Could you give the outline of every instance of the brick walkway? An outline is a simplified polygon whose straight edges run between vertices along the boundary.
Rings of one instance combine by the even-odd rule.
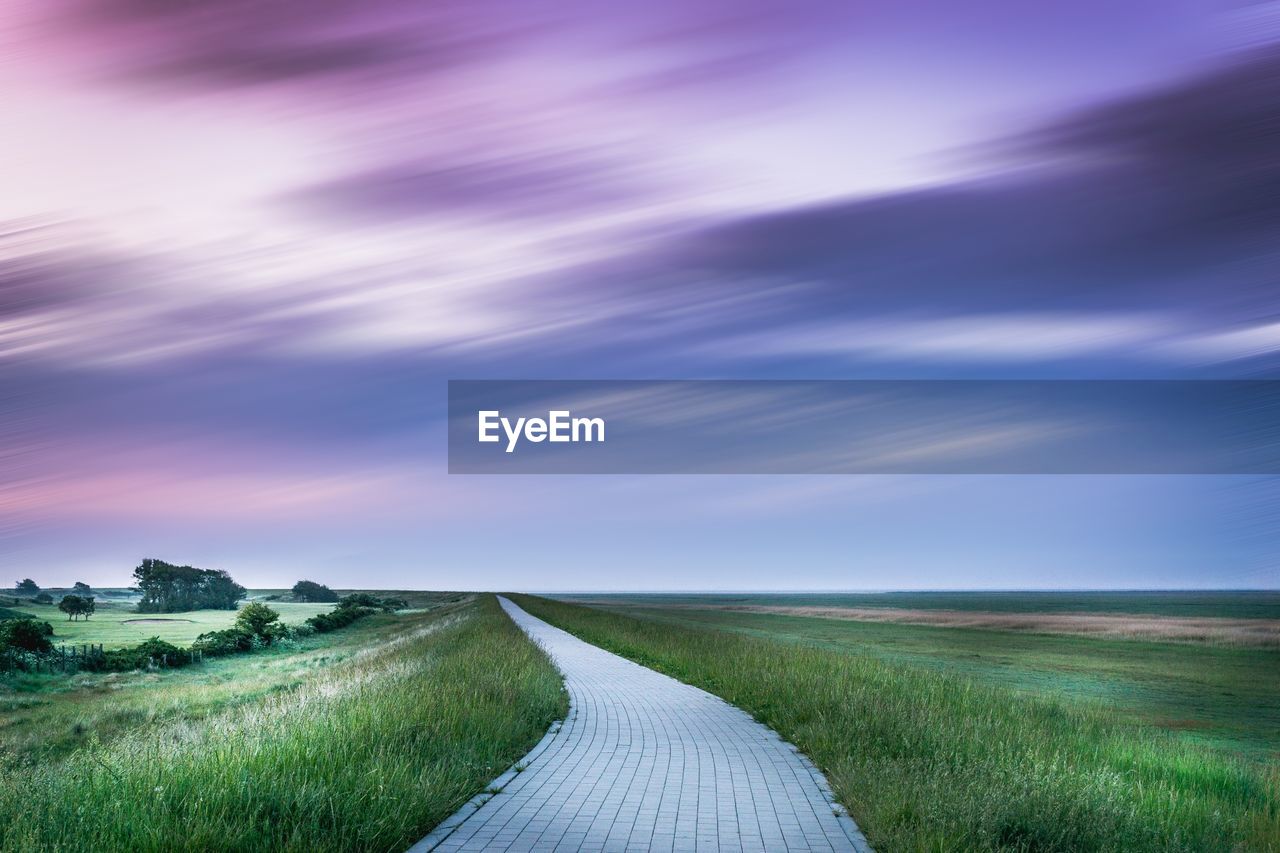
[[[502,606],[515,622],[546,649],[564,676],[571,701],[570,714],[514,769],[494,782],[488,794],[480,795],[412,848],[412,852],[433,850],[585,850],[608,851],[641,850],[755,851],[870,850],[852,820],[833,802],[824,779],[809,761],[772,731],[717,697],[586,643],[501,599]]]

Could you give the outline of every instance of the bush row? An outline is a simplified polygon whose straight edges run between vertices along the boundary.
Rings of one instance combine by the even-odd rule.
[[[315,630],[322,633],[340,629],[365,616],[380,612],[389,612],[406,607],[407,603],[403,599],[389,598],[379,598],[368,593],[353,593],[342,598],[333,611],[312,617],[305,622]]]

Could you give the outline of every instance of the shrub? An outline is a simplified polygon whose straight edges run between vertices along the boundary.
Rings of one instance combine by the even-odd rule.
[[[340,629],[363,617],[380,611],[376,608],[347,604],[345,598],[343,603],[329,613],[319,614],[307,620],[307,624],[311,625],[315,630],[322,633]]]
[[[52,650],[52,644],[48,638],[53,635],[53,629],[49,623],[29,618],[20,618],[0,621],[0,652],[17,652],[46,653]]]
[[[140,669],[150,665],[153,661],[172,667],[182,666],[190,662],[192,658],[191,653],[157,637],[153,637],[135,646],[105,652],[96,668],[106,671],[118,672]]]
[[[253,634],[236,627],[205,633],[198,636],[191,646],[193,651],[198,651],[210,656],[222,656],[251,650],[253,646]]]
[[[279,616],[278,612],[266,605],[258,602],[254,602],[245,605],[238,613],[235,628],[260,638],[269,643],[270,639],[268,632],[273,624],[278,624]]]
[[[353,607],[357,606],[370,607],[381,607],[381,600],[369,593],[366,592],[350,593],[340,599],[340,606]]]
[[[340,606],[352,606],[376,608],[388,612],[407,607],[407,601],[399,598],[380,598],[366,592],[348,594],[339,601]]]
[[[53,598],[48,592],[41,592],[32,599],[32,601],[39,604],[48,605],[53,603]]]

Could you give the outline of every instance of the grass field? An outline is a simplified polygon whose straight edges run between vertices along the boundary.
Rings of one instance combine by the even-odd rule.
[[[700,610],[687,603],[668,608],[612,605],[616,610],[669,624],[734,631],[742,634],[861,655],[892,663],[910,664],[1033,695],[1050,695],[1075,704],[1106,704],[1117,717],[1135,726],[1161,728],[1188,742],[1209,745],[1259,761],[1280,761],[1280,649],[1269,647],[1233,647],[1205,644],[1167,643],[831,619],[713,609]]]
[[[613,602],[657,606],[684,604],[702,606],[710,602],[723,605],[796,606],[821,606],[855,608],[930,609],[1008,613],[1047,613],[1128,614],[1185,617],[1212,617],[1250,619],[1280,619],[1280,591],[964,591],[855,593],[723,593],[710,594],[662,593],[554,595],[558,600],[606,599]]]
[[[71,621],[54,604],[40,605],[27,600],[13,605],[6,605],[6,609],[49,622],[54,630],[53,644],[101,643],[107,649],[131,646],[155,636],[179,646],[188,646],[199,634],[229,627],[235,622],[236,610],[203,610],[174,613],[136,613],[137,596],[121,589],[97,591],[96,612],[90,618]],[[289,590],[256,589],[250,590],[245,601],[262,601],[278,612],[283,623],[296,625],[315,615],[333,610],[332,603],[301,603],[277,600],[288,597]],[[417,591],[396,591],[393,595],[407,600],[412,608],[438,603],[441,596],[460,595],[456,593],[429,593]],[[57,600],[66,590],[54,590],[53,597]],[[340,590],[339,595],[358,590]],[[375,591],[379,595],[387,595],[388,591]]]
[[[180,646],[188,646],[199,634],[229,627],[235,622],[236,610],[203,610],[175,613],[137,613],[133,601],[98,600],[95,614],[88,618],[71,621],[53,605],[24,604],[13,609],[49,622],[55,633],[52,639],[55,645],[66,644],[102,643],[107,649],[133,645],[155,636]],[[319,613],[332,610],[333,605],[271,601],[266,603],[279,613],[282,621],[296,625]]]
[[[401,850],[426,833],[531,747],[566,707],[559,676],[549,662],[500,611],[493,596],[467,597],[452,595],[419,597],[415,613],[371,616],[343,630],[308,638],[295,644],[171,671],[74,676],[21,676],[0,689],[0,850]]]
[[[1137,684],[1157,650],[1140,648],[1125,662],[1107,664],[1125,642],[979,631],[990,636],[953,639],[954,629],[674,608],[630,608],[626,614],[519,595],[521,606],[584,639],[709,690],[742,707],[795,743],[826,771],[838,795],[879,850],[1280,850],[1280,774],[1273,759],[1254,750],[1252,759],[1194,743],[1134,718],[1067,684],[1068,660],[1080,680],[1116,678]],[[1228,703],[1218,709],[1228,715],[1274,697],[1273,689],[1250,681],[1274,681],[1264,656],[1229,677],[1235,687],[1255,690],[1233,711]],[[1168,656],[1152,679],[1165,687],[1178,679],[1179,659],[1198,647],[1164,643]],[[1057,642],[1057,651],[1047,646],[998,659],[1005,644],[1023,640]],[[1025,681],[1056,654],[1052,688]],[[1209,659],[1187,664],[1191,679],[1211,676],[1219,664]],[[1110,644],[1079,655],[1071,647],[1090,642]],[[1021,685],[1001,684],[995,674],[1003,668]],[[1204,646],[1206,654],[1243,651]],[[1195,684],[1186,686],[1188,699],[1202,692]],[[958,665],[971,655],[969,669]]]

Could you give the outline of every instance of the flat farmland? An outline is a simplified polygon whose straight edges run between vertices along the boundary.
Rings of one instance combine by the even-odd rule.
[[[593,606],[674,625],[722,630],[958,675],[976,682],[1113,710],[1135,727],[1161,729],[1185,741],[1209,746],[1257,761],[1274,762],[1280,754],[1280,650],[1268,632],[1280,615],[1280,596],[1273,593],[899,593],[882,595],[810,594],[590,596]],[[1084,634],[1079,627],[1094,620],[1139,627],[1151,633]],[[1131,605],[1137,612],[1129,617],[1113,608]],[[1184,631],[1189,620],[1202,624],[1197,633]],[[1099,612],[1079,612],[1092,601]],[[884,603],[870,608],[868,599]]]
[[[580,638],[714,693],[767,724],[813,759],[877,850],[1182,850],[1280,850],[1277,712],[1280,694],[1274,683],[1280,654],[1275,648],[1120,639],[779,614],[720,607],[718,595],[659,603],[645,595],[618,600],[596,595],[588,607],[531,596],[514,596],[519,605]]]
[[[1002,591],[809,592],[677,593],[557,594],[554,598],[577,601],[593,600],[664,607],[676,605],[730,607],[805,607],[969,611],[988,613],[1069,614],[1120,614],[1198,618],[1261,619],[1280,620],[1280,591],[1244,590],[1236,591]]]

